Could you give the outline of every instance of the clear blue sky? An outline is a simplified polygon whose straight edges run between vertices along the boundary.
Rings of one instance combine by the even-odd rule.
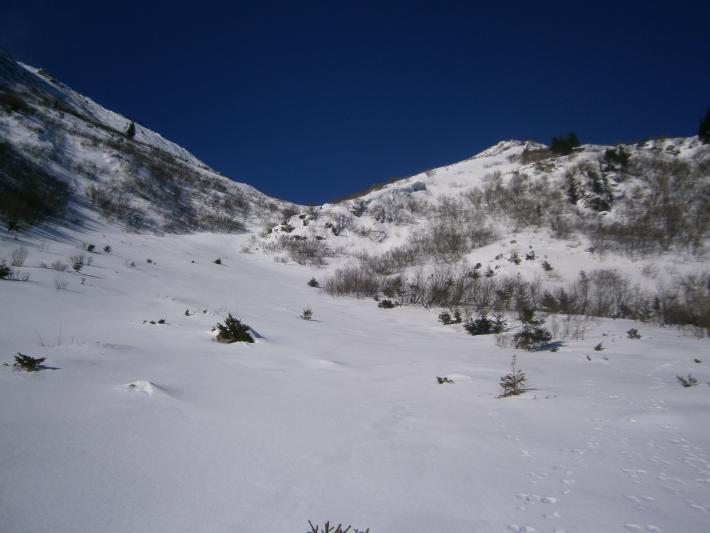
[[[696,135],[699,120],[710,103],[710,2],[486,2],[288,2],[196,2],[189,8],[174,2],[52,2],[3,0],[0,4],[0,45],[20,60],[43,67],[76,90],[181,144],[222,173],[253,185],[267,193],[301,203],[320,203],[382,180],[461,160],[502,139],[535,139],[546,143],[552,136],[574,130],[583,142],[611,143],[664,135]]]

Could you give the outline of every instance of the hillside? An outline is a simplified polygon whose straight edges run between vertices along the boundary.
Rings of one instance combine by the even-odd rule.
[[[612,147],[584,145],[563,156],[536,142],[504,141],[464,161],[399,180],[338,203],[305,207],[279,201],[216,173],[180,147],[135,123],[135,137],[126,135],[132,121],[104,109],[44,73],[1,56],[0,67],[0,428],[0,530],[11,532],[311,532],[308,523],[342,522],[372,533],[492,532],[563,533],[705,531],[710,511],[710,431],[704,421],[710,405],[710,278],[707,255],[710,202],[710,150],[695,138],[658,140]],[[243,322],[255,343],[218,343],[219,330],[230,314]],[[527,376],[516,396],[500,385],[514,363]],[[43,359],[32,372],[14,365],[20,355]]]
[[[0,53],[0,185],[3,194],[0,203],[0,216],[5,222],[26,227],[49,218],[55,226],[90,226],[101,219],[118,222],[131,231],[242,231],[265,220],[289,204],[266,196],[249,185],[237,183],[218,174],[187,151],[148,129],[104,108],[62,84],[45,71],[16,63],[10,56]],[[132,123],[135,131],[132,137],[127,134]]]

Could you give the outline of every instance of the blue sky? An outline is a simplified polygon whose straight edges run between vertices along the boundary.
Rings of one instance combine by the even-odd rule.
[[[49,2],[4,0],[0,6],[0,45],[18,59],[42,67],[78,91],[181,144],[220,172],[277,197],[312,205],[367,187],[372,183],[461,160],[505,138],[530,139],[546,142],[553,136],[574,130],[583,142],[612,143],[665,135],[695,135],[702,113],[710,106],[710,9],[707,2],[535,2],[353,2],[198,2],[191,6],[170,2]]]

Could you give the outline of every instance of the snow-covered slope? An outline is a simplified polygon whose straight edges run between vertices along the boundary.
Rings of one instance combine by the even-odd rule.
[[[630,145],[607,146],[585,145],[564,156],[554,154],[544,145],[529,141],[504,141],[464,161],[425,172],[393,182],[354,198],[323,206],[290,218],[286,232],[291,236],[330,238],[333,247],[361,248],[382,251],[398,245],[435,223],[458,225],[475,218],[477,223],[494,224],[502,237],[527,229],[561,234],[556,227],[561,220],[572,227],[574,235],[590,243],[589,226],[613,227],[614,223],[635,224],[641,218],[638,211],[646,207],[658,208],[652,220],[645,221],[649,236],[655,230],[667,237],[629,251],[643,255],[649,250],[655,253],[684,246],[699,252],[708,236],[710,202],[710,148],[693,137],[653,140]],[[681,210],[675,234],[669,229],[674,224],[664,219],[676,209]],[[283,224],[275,227],[267,240],[277,241],[284,233]],[[616,236],[619,250],[627,245],[622,236]],[[649,198],[662,197],[662,207],[651,203]],[[693,246],[682,239],[697,241]],[[684,231],[692,235],[679,236]]]
[[[136,124],[134,136],[128,135],[131,120],[106,109],[62,84],[45,71],[17,63],[7,55],[0,53],[0,150],[3,156],[0,166],[0,185],[7,196],[20,190],[34,189],[40,192],[39,198],[28,199],[20,196],[20,203],[43,203],[29,215],[53,203],[56,210],[53,224],[92,224],[99,216],[120,222],[135,230],[184,232],[194,230],[239,231],[278,217],[278,211],[289,204],[270,198],[248,185],[235,182],[218,174],[183,148],[165,139],[157,133]],[[45,190],[47,182],[54,184],[64,192],[61,199],[66,208],[58,211],[55,190]],[[14,218],[20,223],[32,222],[23,211],[14,210]],[[43,177],[32,181],[39,171]]]
[[[371,300],[333,298],[305,284],[311,276],[322,277],[323,270],[279,263],[264,255],[238,253],[248,236],[208,234],[155,237],[105,229],[103,233],[77,233],[100,249],[110,243],[111,253],[92,253],[93,263],[77,273],[38,268],[83,252],[71,244],[36,239],[0,242],[0,256],[23,244],[30,253],[19,271],[32,274],[29,283],[0,281],[0,360],[11,364],[15,352],[46,358],[46,369],[31,375],[0,366],[0,513],[3,531],[43,533],[151,531],[155,533],[280,531],[302,533],[308,521],[341,520],[375,533],[494,532],[706,531],[710,510],[710,435],[705,422],[710,403],[708,342],[675,329],[621,320],[550,317],[547,323],[563,346],[557,352],[527,352],[497,346],[494,336],[469,337],[459,326],[443,326],[436,321],[438,310],[409,307],[383,311]],[[252,346],[216,343],[210,329],[231,311],[260,335]],[[508,371],[514,352],[532,390],[519,397],[499,399],[498,379]],[[675,376],[692,373],[699,385],[683,389]],[[311,322],[298,318],[305,306],[314,310]],[[641,339],[629,339],[625,331],[638,327]],[[455,383],[438,385],[436,377],[449,377]]]

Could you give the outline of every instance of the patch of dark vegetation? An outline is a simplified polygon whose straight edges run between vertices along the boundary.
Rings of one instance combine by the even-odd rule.
[[[506,324],[501,315],[495,315],[492,320],[485,313],[481,313],[478,318],[469,320],[464,323],[464,329],[471,335],[475,336],[480,335],[497,334],[501,333],[505,330]]]
[[[557,137],[553,137],[550,143],[550,150],[557,155],[569,155],[576,147],[580,146],[580,141],[574,132],[571,132],[565,135]]]
[[[250,327],[234,317],[229,313],[224,322],[224,324],[220,323],[216,325],[218,331],[217,342],[230,344],[228,343],[240,342],[253,343],[254,339],[250,332]]]
[[[351,525],[345,526],[338,524],[337,526],[326,521],[322,528],[318,525],[314,526],[310,520],[308,522],[310,529],[307,533],[369,533],[369,528],[365,530],[353,529]]]
[[[31,112],[32,108],[28,104],[25,99],[21,94],[4,90],[0,90],[0,109],[1,109],[7,112],[11,112],[23,114],[27,114]]]
[[[62,180],[51,174],[45,169],[33,163],[14,146],[0,140],[0,217],[9,230],[17,230],[25,226],[33,226],[46,220],[62,216],[66,211],[70,193],[69,186]]]
[[[38,371],[42,369],[42,364],[46,358],[37,358],[26,355],[18,352],[14,359],[16,360],[13,365],[16,369],[27,372],[34,372]]]

